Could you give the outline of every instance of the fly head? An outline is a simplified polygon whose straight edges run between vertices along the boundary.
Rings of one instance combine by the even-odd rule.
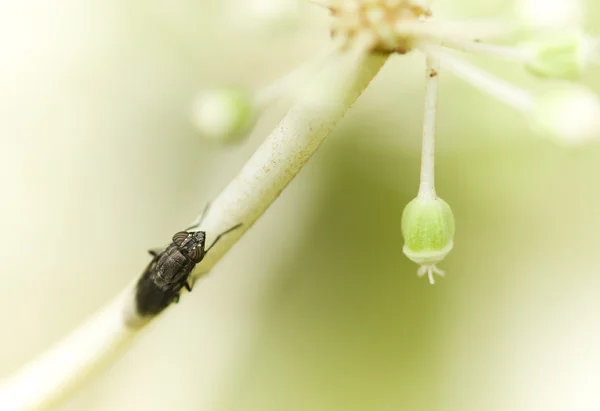
[[[201,231],[189,232],[183,231],[175,234],[172,239],[173,243],[177,246],[181,253],[189,259],[197,264],[203,259],[205,252],[205,240],[206,242],[205,232]]]

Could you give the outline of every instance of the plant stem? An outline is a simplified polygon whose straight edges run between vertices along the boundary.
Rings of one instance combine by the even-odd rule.
[[[460,41],[464,41],[474,38],[484,39],[497,38],[503,38],[511,34],[514,30],[513,25],[501,20],[496,19],[482,20],[448,21],[431,18],[424,21],[399,21],[394,27],[394,31],[397,36],[410,36],[423,41],[428,41],[438,44],[449,39]]]
[[[318,52],[313,56],[298,67],[272,83],[258,90],[254,97],[255,103],[260,109],[264,109],[269,105],[281,98],[288,97],[295,97],[310,78],[314,77],[315,73],[322,68],[329,58],[341,48],[341,41],[332,41],[327,48]]]
[[[534,106],[534,100],[530,93],[506,81],[488,73],[462,59],[458,58],[436,46],[426,45],[421,45],[421,47],[428,55],[436,57],[440,60],[442,64],[460,78],[508,105],[520,111],[525,112],[529,111]]]
[[[327,0],[307,0],[308,2],[309,3],[318,6],[326,8],[329,8],[335,5],[335,1]]]
[[[70,396],[78,388],[94,377],[126,348],[137,334],[137,330],[129,327],[124,320],[124,306],[131,301],[132,285],[75,331],[39,357],[22,368],[9,379],[0,383],[0,407],[3,411],[42,410],[51,408]]]
[[[211,237],[241,222],[243,227],[224,237],[210,252],[193,273],[195,278],[211,269],[267,209],[304,165],[378,72],[386,60],[384,56],[370,55],[358,66],[349,67],[343,55],[335,59],[317,75],[336,80],[329,84],[330,100],[321,105],[313,101],[311,106],[302,100],[295,104],[235,178],[212,203],[210,210],[202,225],[202,229]],[[32,410],[45,410],[68,398],[74,391],[90,382],[93,376],[115,360],[134,340],[150,321],[137,318],[133,306],[135,281],[113,301],[68,337],[27,365],[0,385],[0,407],[1,411]]]
[[[435,57],[426,56],[426,81],[424,118],[422,142],[422,150],[421,169],[420,184],[418,196],[422,199],[436,199],[435,184],[435,139],[437,108],[439,83],[439,62]]]
[[[328,69],[321,72],[315,82],[320,82],[322,77],[329,81],[328,100],[300,99],[302,103],[292,107],[271,135],[250,159],[235,178],[212,204],[210,210],[201,227],[208,235],[208,244],[213,236],[239,223],[243,224],[242,228],[229,234],[220,241],[197,267],[193,274],[194,278],[209,271],[223,255],[264,212],[299,171],[329,134],[387,59],[378,55],[368,55],[356,73],[355,66],[349,70],[341,71]],[[355,57],[345,54],[340,56],[335,65],[349,67],[345,63],[349,61],[356,62]]]
[[[490,56],[513,62],[525,64],[530,60],[530,54],[523,48],[516,46],[505,46],[492,44],[471,40],[465,40],[448,38],[441,41],[441,45],[457,50],[475,54],[481,54]]]

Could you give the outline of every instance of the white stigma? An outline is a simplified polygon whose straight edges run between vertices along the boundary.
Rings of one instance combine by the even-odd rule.
[[[417,275],[418,277],[422,277],[426,274],[427,274],[430,284],[433,285],[435,284],[434,274],[436,274],[442,277],[446,276],[445,275],[445,272],[437,267],[434,263],[430,265],[421,265],[417,271]]]

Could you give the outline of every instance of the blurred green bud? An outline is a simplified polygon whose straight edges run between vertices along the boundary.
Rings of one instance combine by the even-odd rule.
[[[433,273],[443,276],[444,272],[435,267],[437,263],[441,262],[452,249],[455,230],[454,216],[450,207],[442,198],[432,197],[417,197],[407,204],[403,212],[402,221],[402,232],[405,242],[403,251],[408,258],[421,266],[418,271],[419,277],[427,274],[431,284],[434,284]]]
[[[252,96],[243,90],[232,88],[225,88],[207,91],[200,94],[195,101],[192,108],[191,119],[194,125],[203,137],[223,143],[228,143],[238,141],[245,137],[250,130],[255,124],[257,116],[257,111]]]
[[[533,129],[541,134],[550,136],[558,142],[568,145],[579,145],[600,137],[600,101],[597,95],[585,87],[572,85],[556,88],[548,91],[539,96],[535,102],[530,118]]]
[[[570,79],[575,79],[579,77],[589,64],[592,55],[594,51],[594,41],[584,35],[580,32],[562,33],[560,36],[555,34],[538,39],[525,45],[525,50],[529,53],[529,58],[526,67],[531,73],[541,77],[546,77]]]

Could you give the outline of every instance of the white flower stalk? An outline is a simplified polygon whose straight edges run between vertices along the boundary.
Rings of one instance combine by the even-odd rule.
[[[493,97],[521,112],[527,119],[535,132],[541,135],[552,139],[567,146],[580,145],[600,138],[600,101],[596,94],[581,86],[565,86],[558,88],[554,88],[537,96],[486,72],[479,68],[442,50],[438,47],[424,46],[424,50],[441,59],[442,63],[452,71],[457,76]]]
[[[359,68],[340,65],[336,58],[318,74],[336,80],[328,85],[331,98],[329,104],[308,106],[301,102],[293,106],[280,123],[235,178],[211,204],[211,209],[200,228],[210,237],[241,222],[243,226],[226,237],[206,255],[193,274],[194,278],[209,271],[268,208],[309,159],[358,97],[386,60],[385,56],[373,55],[367,57]],[[0,384],[0,411],[46,410],[66,399],[77,389],[88,382],[101,370],[116,359],[131,343],[150,320],[137,318],[133,301],[134,288],[128,287],[119,297],[63,341]],[[333,77],[330,72],[338,74]]]
[[[439,80],[439,62],[435,58],[428,56],[427,61],[425,102],[420,183],[418,195],[404,209],[402,219],[402,231],[405,242],[403,251],[408,258],[420,265],[417,274],[420,278],[426,274],[431,285],[435,284],[434,274],[444,277],[444,272],[438,268],[437,264],[443,260],[453,247],[453,240],[455,227],[453,214],[449,205],[443,200],[437,196],[435,188],[435,135]]]
[[[435,138],[437,118],[437,111],[439,88],[439,77],[440,65],[439,60],[434,57],[426,56],[426,81],[423,129],[421,167],[420,182],[418,196],[422,199],[432,199],[436,197],[435,184]]]
[[[307,0],[308,3],[325,8],[329,9],[331,6],[333,2],[329,0]]]
[[[202,137],[220,143],[230,143],[240,141],[250,133],[254,127],[262,112],[277,101],[298,99],[308,85],[312,84],[316,73],[330,60],[337,55],[340,47],[339,42],[332,42],[331,46],[327,47],[294,70],[277,80],[253,93],[242,88],[226,87],[202,91],[196,98],[192,104],[190,115],[190,120]],[[357,68],[361,62],[357,59],[353,65]],[[318,86],[326,86],[329,82],[322,82]]]
[[[441,45],[457,50],[475,54],[479,54],[523,64],[529,61],[530,57],[530,53],[520,47],[499,45],[482,42],[480,39],[476,40],[468,39],[466,40],[454,38],[446,38],[441,41]]]
[[[355,39],[351,45],[346,47],[345,51],[341,52],[342,39],[336,38],[333,42],[334,48],[330,54],[335,58],[339,60],[339,64],[349,67],[360,67],[365,58],[367,57],[375,41],[374,37],[368,33]],[[336,79],[324,76],[320,76],[318,80],[309,82],[297,83],[297,87],[293,89],[295,97],[308,105],[321,105],[328,104],[331,100],[327,85]],[[330,72],[331,77],[338,74]]]
[[[592,64],[596,64],[598,60],[598,42],[595,38],[585,35],[580,31],[573,31],[553,33],[546,33],[536,37],[532,40],[512,46],[500,45],[485,43],[478,40],[446,39],[442,40],[442,45],[453,49],[471,53],[485,55],[514,62],[521,65],[531,73],[540,77],[576,80]]]
[[[436,57],[441,60],[442,64],[446,67],[458,77],[498,100],[520,111],[527,111],[532,109],[534,105],[534,98],[530,93],[475,66],[451,54],[436,46],[424,45],[421,48],[428,54]]]
[[[315,76],[330,60],[340,56],[342,50],[343,41],[340,39],[334,39],[329,45],[322,50],[318,52],[299,67],[267,86],[262,88],[256,92],[254,97],[256,105],[263,110],[272,104],[278,101],[295,100],[301,99],[307,88],[315,88],[329,83],[322,83],[326,80],[321,76]],[[355,59],[353,67],[358,67],[361,63],[360,59]],[[321,83],[315,82],[316,78],[321,79]]]
[[[395,25],[394,30],[398,36],[410,37],[414,40],[424,41],[425,40],[437,43],[442,43],[449,40],[460,41],[468,41],[474,39],[480,40],[485,39],[489,40],[498,38],[502,39],[510,36],[514,34],[516,30],[514,26],[506,21],[497,19],[456,21],[446,21],[437,19],[433,16],[425,18],[422,18],[417,21],[400,21]]]

